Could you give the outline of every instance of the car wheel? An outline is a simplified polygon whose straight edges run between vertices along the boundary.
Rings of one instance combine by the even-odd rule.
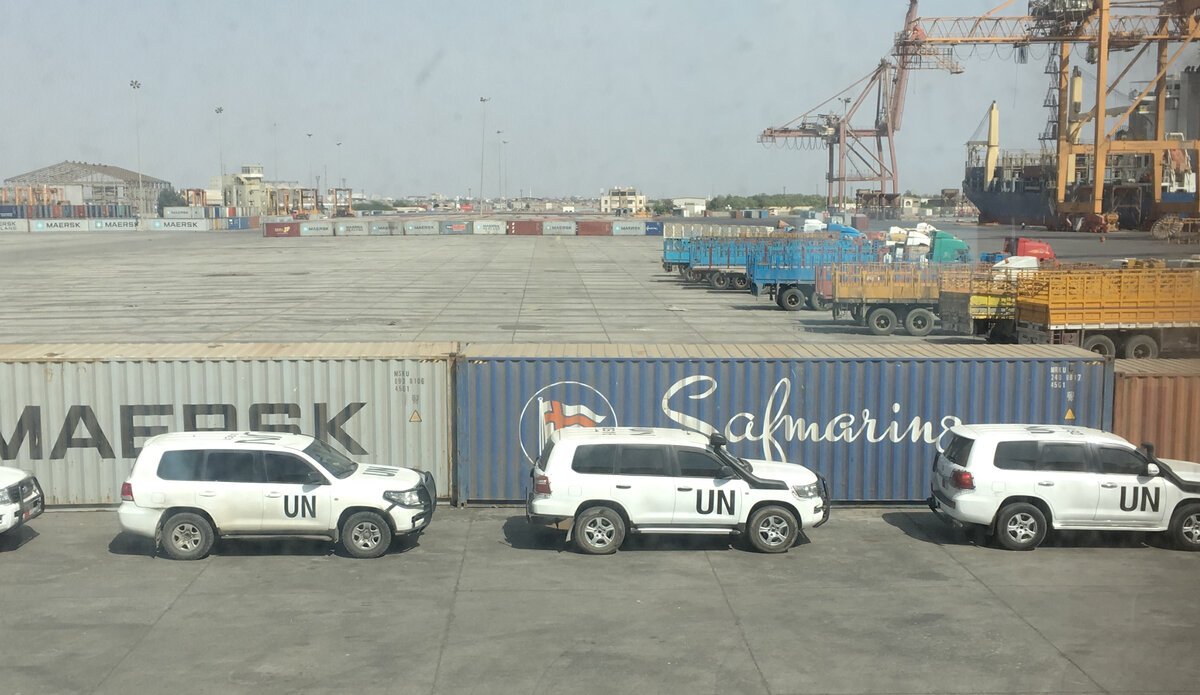
[[[1182,549],[1192,551],[1200,551],[1200,505],[1189,505],[1178,510],[1173,517],[1169,532],[1175,544]]]
[[[1013,503],[1000,510],[996,523],[995,537],[1002,546],[1010,550],[1031,550],[1039,546],[1046,536],[1047,524],[1044,514],[1036,506],[1026,503]]]
[[[181,512],[171,516],[164,524],[162,530],[162,545],[168,556],[176,560],[198,560],[208,555],[214,540],[214,530],[209,521],[199,514],[188,512]]]
[[[756,550],[766,553],[785,553],[794,543],[799,532],[798,523],[795,516],[788,509],[778,506],[766,506],[755,511],[750,517],[747,526],[750,543]]]
[[[784,309],[790,311],[794,311],[798,310],[805,304],[806,300],[804,293],[798,288],[794,287],[790,287],[781,293],[779,301],[779,305]]]
[[[870,331],[873,335],[882,336],[890,335],[894,332],[897,322],[897,318],[895,314],[891,309],[884,307],[878,307],[870,311],[867,315],[867,325]]]
[[[583,553],[597,555],[614,553],[620,546],[625,536],[625,525],[619,514],[609,507],[599,506],[589,508],[578,515],[575,520],[572,536],[577,548]]]
[[[927,309],[919,308],[909,312],[905,319],[905,326],[906,330],[911,336],[918,337],[922,337],[927,335],[932,331],[934,323],[934,316],[932,312]]]
[[[1104,356],[1116,356],[1116,348],[1113,340],[1106,336],[1101,334],[1089,336],[1083,340],[1081,347],[1086,350],[1092,351]]]
[[[350,515],[343,524],[340,531],[341,541],[347,553],[356,558],[374,558],[383,555],[391,545],[392,535],[390,528],[386,522],[378,513],[363,511]]]
[[[1134,359],[1153,359],[1158,357],[1159,351],[1158,345],[1152,337],[1143,334],[1139,334],[1130,337],[1125,343],[1123,349],[1123,354],[1125,358]]]
[[[809,299],[810,306],[814,311],[825,312],[832,310],[833,303],[831,299],[825,297],[818,292],[814,291]]]
[[[736,290],[746,290],[749,286],[749,281],[745,274],[736,274],[730,277],[732,287]]]

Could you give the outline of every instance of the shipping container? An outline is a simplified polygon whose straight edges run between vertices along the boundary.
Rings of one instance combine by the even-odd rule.
[[[325,221],[299,221],[299,236],[332,236],[334,232],[333,222]]]
[[[88,221],[82,219],[78,220],[70,219],[37,219],[29,221],[29,229],[34,232],[51,231],[88,231]]]
[[[647,223],[643,221],[616,221],[612,223],[612,232],[614,236],[642,236],[648,234]]]
[[[895,345],[753,345],[468,345],[457,363],[457,461],[460,498],[467,501],[523,501],[529,467],[552,430],[566,426],[659,426],[723,432],[736,456],[803,463],[827,477],[834,500],[915,502],[928,496],[928,471],[940,437],[956,423],[1052,423],[1109,428],[1112,421],[1112,362],[1093,353],[1065,346],[951,346]]]
[[[582,220],[577,222],[577,233],[581,236],[613,236],[612,222],[605,220]]]
[[[501,220],[475,220],[472,225],[472,233],[483,235],[502,235],[506,233],[506,228],[505,223]]]
[[[335,225],[334,232],[336,236],[365,236],[369,234],[369,228],[367,222],[363,221],[351,221],[339,220]]]
[[[405,221],[403,225],[404,235],[435,235],[439,233],[439,226],[436,220],[422,219],[424,220],[415,220]]]
[[[507,222],[507,233],[510,235],[542,235],[542,221],[538,220],[515,220]]]
[[[357,462],[407,466],[432,472],[441,496],[450,493],[450,428],[448,355],[456,349],[454,343],[398,344],[225,344],[213,345],[0,345],[0,424],[3,464],[35,472],[51,505],[106,505],[119,503],[121,487],[145,438],[167,431],[207,430],[296,432],[316,436]]]
[[[25,218],[24,209],[25,206],[11,205],[0,205],[0,219],[21,219]]]
[[[557,220],[546,220],[542,222],[542,234],[556,236],[577,235],[577,226],[575,221]]]
[[[287,222],[267,222],[264,226],[264,237],[297,237],[306,235],[302,228],[308,224],[295,221]]]
[[[371,220],[369,223],[369,235],[391,235],[393,231],[392,223],[387,220]]]
[[[201,218],[179,219],[159,219],[155,218],[142,220],[144,230],[145,229],[156,231],[206,231],[211,229],[212,220]]]
[[[1200,462],[1200,359],[1133,359],[1116,361],[1113,412],[1113,431],[1137,445],[1146,442],[1154,443],[1158,457]]]
[[[209,221],[209,226],[211,230],[220,231],[225,231],[229,229],[229,222],[228,218],[217,218]]]
[[[859,231],[863,232],[868,231],[869,219],[867,215],[863,214],[855,214],[851,216],[851,224],[850,226]]]
[[[98,231],[135,231],[139,229],[139,221],[136,219],[101,218],[89,220],[92,229]]]
[[[253,215],[245,218],[247,221],[247,229],[258,229],[261,225],[261,217],[257,215]]]
[[[471,233],[469,221],[457,220],[443,220],[440,224],[440,234],[447,235],[454,235],[467,234]]]
[[[5,233],[9,232],[18,233],[25,233],[29,232],[29,222],[24,219],[0,219],[0,233]]]
[[[652,236],[663,236],[664,232],[664,227],[662,222],[654,221],[646,221],[645,234]]]
[[[162,210],[162,217],[168,219],[202,219],[206,217],[206,208],[202,207],[184,206],[178,206],[174,207],[164,207]]]

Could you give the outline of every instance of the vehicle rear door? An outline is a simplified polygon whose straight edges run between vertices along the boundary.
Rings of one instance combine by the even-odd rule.
[[[676,499],[675,480],[671,459],[671,448],[663,445],[645,445],[623,444],[618,446],[610,494],[612,499],[623,505],[633,524],[656,526],[671,524]]]
[[[196,485],[196,505],[208,512],[222,532],[235,533],[254,533],[261,529],[263,509],[261,459],[258,452],[250,450],[210,450],[206,452],[200,478]]]
[[[1092,525],[1099,497],[1099,482],[1092,461],[1090,450],[1085,442],[1065,442],[1043,441],[1040,446],[1038,468],[1034,473],[1036,481],[1036,494],[1049,504],[1055,521],[1072,525]]]
[[[675,449],[677,476],[675,480],[675,499],[672,525],[704,527],[725,526],[732,527],[736,526],[741,505],[745,503],[745,493],[748,489],[746,482],[739,478],[724,478],[721,474],[726,465],[710,451],[680,447]]]
[[[1146,475],[1147,461],[1135,450],[1112,446],[1100,446],[1096,448],[1099,483],[1099,499],[1095,516],[1096,521],[1104,525],[1144,527],[1162,527],[1167,511],[1164,499],[1165,483],[1163,477]]]
[[[265,482],[263,486],[263,530],[268,533],[309,534],[318,535],[327,533],[331,527],[331,513],[330,484],[326,477],[308,462],[299,456],[286,452],[263,452],[263,458]]]

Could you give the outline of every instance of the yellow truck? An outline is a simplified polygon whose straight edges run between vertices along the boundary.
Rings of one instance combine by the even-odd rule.
[[[1196,351],[1200,346],[1200,268],[1145,267],[1118,269],[1044,270],[1018,276],[1016,290],[1016,331],[1019,342],[1077,345],[1101,354],[1133,358],[1154,358],[1164,351]]]
[[[965,275],[971,272],[972,267],[966,264],[897,262],[891,263],[841,264],[829,270],[834,319],[847,312],[859,325],[865,325],[873,335],[890,335],[901,325],[912,336],[926,336],[932,331],[939,306],[940,286],[949,278]]]

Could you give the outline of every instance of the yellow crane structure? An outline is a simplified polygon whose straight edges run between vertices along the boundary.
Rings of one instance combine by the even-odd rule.
[[[1149,187],[1152,197],[1149,218],[1172,215],[1200,218],[1200,195],[1190,202],[1162,202],[1163,164],[1170,161],[1173,150],[1186,152],[1194,170],[1200,159],[1200,140],[1167,139],[1164,130],[1168,72],[1192,42],[1200,37],[1200,0],[1031,0],[1027,15],[1000,16],[996,13],[1014,3],[1010,0],[978,17],[914,18],[896,38],[894,52],[919,64],[925,55],[936,54],[942,62],[946,55],[935,50],[972,45],[1010,45],[1018,48],[1040,43],[1056,46],[1058,58],[1057,115],[1055,133],[1057,160],[1056,212],[1078,225],[1083,220],[1097,231],[1104,228],[1106,172],[1110,155],[1144,155],[1151,160]],[[1123,84],[1131,69],[1148,53],[1154,54],[1156,74],[1125,109],[1111,118],[1106,99]],[[1072,115],[1071,103],[1078,103],[1081,95],[1071,76],[1072,47],[1083,47],[1086,61],[1095,65],[1095,100],[1090,110]],[[1151,92],[1155,106],[1154,136],[1149,139],[1121,139],[1117,132]],[[1116,78],[1109,82],[1109,59],[1113,51],[1138,51]],[[1094,133],[1091,142],[1082,141],[1081,135],[1089,120]]]

